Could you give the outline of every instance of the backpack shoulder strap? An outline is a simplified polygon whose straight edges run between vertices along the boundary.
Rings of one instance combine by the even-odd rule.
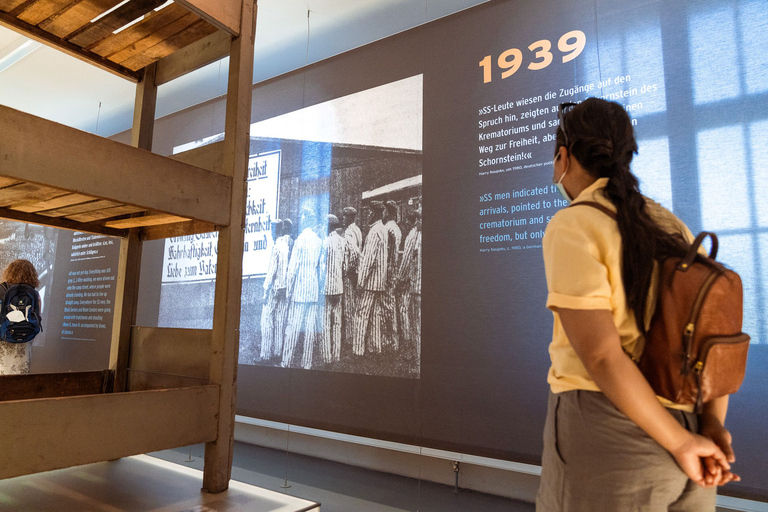
[[[591,201],[581,201],[583,202],[572,203],[568,207],[584,206],[588,206],[592,207],[601,211],[616,221],[616,214],[608,208],[601,204],[597,202]]]

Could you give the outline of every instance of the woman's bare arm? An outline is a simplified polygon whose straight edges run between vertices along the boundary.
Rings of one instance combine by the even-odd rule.
[[[568,339],[590,375],[599,388],[617,408],[672,454],[683,471],[699,485],[708,486],[716,484],[716,475],[703,470],[702,459],[709,458],[727,471],[730,466],[722,450],[710,439],[688,432],[661,405],[652,389],[638,368],[622,349],[618,333],[609,310],[576,310],[560,308],[557,311]]]

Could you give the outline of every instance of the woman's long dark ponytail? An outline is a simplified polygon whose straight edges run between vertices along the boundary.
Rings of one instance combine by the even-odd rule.
[[[688,244],[681,233],[670,233],[661,228],[650,216],[646,208],[646,199],[640,192],[637,178],[630,172],[630,163],[637,149],[631,121],[624,108],[619,104],[595,98],[589,98],[566,113],[558,130],[556,148],[565,145],[564,129],[567,133],[568,149],[586,171],[598,178],[609,178],[603,194],[616,206],[618,227],[622,240],[622,277],[628,306],[632,309],[639,329],[644,333],[646,322],[645,314],[648,296],[654,269],[654,262],[672,256],[682,256],[687,252]]]

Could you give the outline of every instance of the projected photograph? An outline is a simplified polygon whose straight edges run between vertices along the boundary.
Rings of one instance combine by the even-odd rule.
[[[239,363],[244,364],[412,378],[419,378],[421,343],[422,96],[422,79],[419,75],[252,124],[244,250]],[[164,254],[160,317],[164,326],[211,328],[216,249],[215,233],[167,239]],[[220,135],[176,147],[175,153],[221,140]]]
[[[2,220],[0,224],[0,273],[15,259],[25,259],[31,262],[37,271],[40,284],[38,289],[41,299],[41,312],[45,314],[45,304],[51,289],[58,231],[53,228],[6,220]],[[34,347],[44,345],[47,332],[44,330],[31,342]],[[0,355],[0,359],[8,358],[9,354]]]

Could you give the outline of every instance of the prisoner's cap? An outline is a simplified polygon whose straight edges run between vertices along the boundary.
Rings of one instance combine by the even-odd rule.
[[[384,203],[380,201],[372,201],[370,204],[370,208],[374,210],[381,211],[385,208]]]
[[[349,207],[344,207],[342,211],[343,215],[347,215],[354,216],[357,214],[357,210],[355,208],[348,206]]]
[[[393,213],[397,212],[397,210],[398,206],[396,202],[392,200],[390,200],[386,202],[386,206],[389,211]]]
[[[338,218],[334,215],[330,213],[327,217],[329,226],[334,228],[338,226],[339,226],[340,223]]]

